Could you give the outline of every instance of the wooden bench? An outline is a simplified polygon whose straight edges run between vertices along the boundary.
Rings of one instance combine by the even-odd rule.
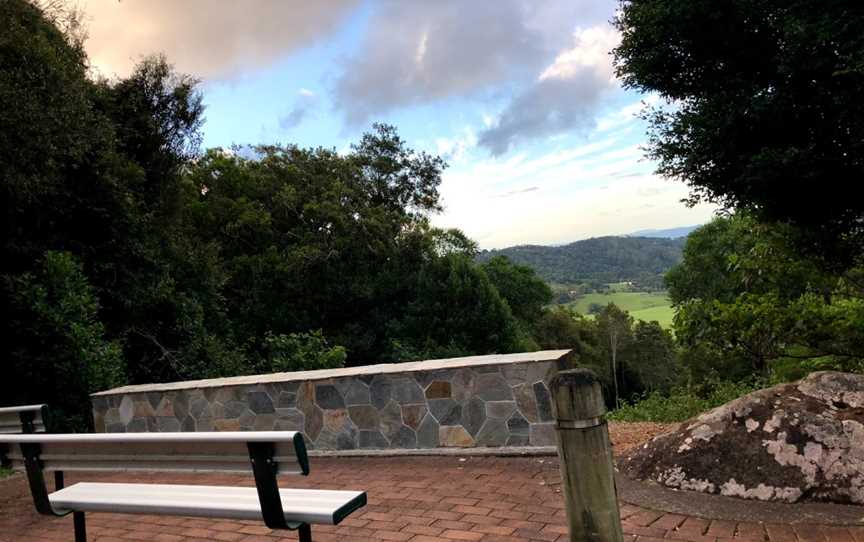
[[[47,417],[47,405],[43,404],[33,405],[6,407],[0,408],[0,435],[5,434],[40,433],[46,432],[45,420]]]
[[[269,528],[299,530],[300,541],[311,542],[311,524],[335,525],[352,512],[366,504],[366,492],[304,489],[279,489],[277,475],[291,474],[304,475],[309,474],[309,463],[302,435],[296,432],[269,431],[264,432],[63,434],[0,435],[0,461],[26,473],[36,509],[43,514],[55,516],[73,514],[75,542],[86,542],[85,512],[96,512],[190,516],[245,520],[262,520]],[[105,472],[148,471],[178,473],[253,473],[255,487],[82,482],[48,493],[43,473],[51,471],[94,471]]]

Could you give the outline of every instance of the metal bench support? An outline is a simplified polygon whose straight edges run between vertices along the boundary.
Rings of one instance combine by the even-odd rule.
[[[73,512],[74,532],[74,537],[75,542],[87,542],[85,516],[84,512],[79,512],[75,511],[77,512]]]

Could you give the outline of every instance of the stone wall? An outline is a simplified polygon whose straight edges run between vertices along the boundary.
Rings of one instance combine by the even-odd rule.
[[[555,446],[555,437],[549,383],[557,371],[573,366],[569,350],[486,356],[369,366],[355,368],[240,377],[156,385],[130,386],[92,395],[95,427],[98,432],[281,430],[303,431],[309,448],[327,450],[496,446]]]

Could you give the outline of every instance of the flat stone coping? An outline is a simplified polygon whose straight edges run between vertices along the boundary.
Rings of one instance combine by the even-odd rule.
[[[378,364],[347,368],[275,373],[166,383],[125,386],[92,394],[92,396],[118,395],[122,394],[176,391],[182,390],[299,381],[312,381],[343,377],[414,372],[477,366],[556,361],[569,355],[573,351],[565,349],[511,354],[499,354],[395,363]]]

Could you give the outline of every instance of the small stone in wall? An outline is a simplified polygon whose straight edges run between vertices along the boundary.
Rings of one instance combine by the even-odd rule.
[[[449,447],[469,447],[474,445],[474,440],[468,432],[461,426],[441,426],[439,429],[439,440],[440,446]]]

